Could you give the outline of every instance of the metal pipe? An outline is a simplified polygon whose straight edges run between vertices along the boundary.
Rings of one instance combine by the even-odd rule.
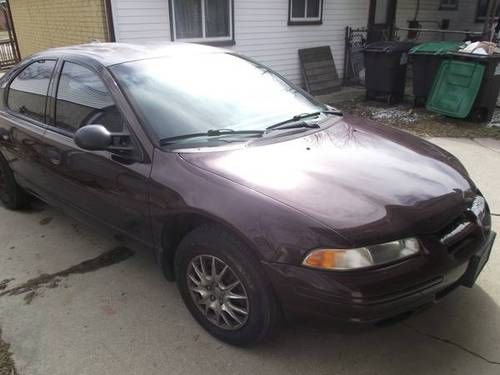
[[[455,34],[476,35],[481,35],[484,33],[480,32],[463,31],[453,30],[432,29],[415,28],[411,28],[399,27],[398,30],[408,31],[427,32],[443,33],[450,34]]]
[[[488,6],[487,10],[486,17],[483,27],[483,32],[482,34],[486,35],[489,31],[490,33],[490,28],[493,23],[496,16],[496,11],[498,4],[498,0],[489,0],[488,2]]]
[[[413,21],[417,21],[420,9],[420,0],[417,0],[416,5],[415,12],[414,16]]]

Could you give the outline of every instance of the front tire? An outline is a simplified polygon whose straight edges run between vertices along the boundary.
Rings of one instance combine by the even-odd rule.
[[[0,201],[9,209],[16,210],[24,208],[28,206],[30,201],[29,196],[17,183],[11,170],[7,162],[4,157],[0,154]]]
[[[204,225],[195,229],[182,240],[176,253],[175,268],[177,282],[182,298],[193,316],[210,334],[227,343],[239,346],[246,346],[262,340],[270,335],[277,326],[279,319],[279,309],[271,286],[258,261],[245,245],[233,235],[214,225]]]

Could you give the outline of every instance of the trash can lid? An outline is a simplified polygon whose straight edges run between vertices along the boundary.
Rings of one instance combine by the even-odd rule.
[[[410,50],[410,54],[422,54],[439,55],[458,51],[463,44],[462,42],[438,41],[430,42],[423,43],[414,47]]]
[[[458,60],[465,60],[476,61],[492,63],[496,63],[500,62],[500,54],[496,53],[492,55],[484,55],[468,53],[458,52],[451,52],[450,55],[454,58]]]
[[[474,103],[481,86],[485,70],[485,66],[477,62],[472,62],[458,61],[451,59],[441,63],[440,68],[436,77],[429,97],[427,100],[426,108],[431,111],[457,118],[464,118],[468,116]]]
[[[417,44],[413,42],[403,41],[380,41],[376,42],[370,44],[365,47],[365,51],[374,52],[386,53],[401,52],[406,52]]]

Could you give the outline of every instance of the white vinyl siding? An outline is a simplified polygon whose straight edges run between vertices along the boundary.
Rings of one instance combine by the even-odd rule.
[[[370,0],[323,0],[323,25],[288,25],[289,15],[289,0],[234,0],[234,31],[235,45],[226,47],[242,53],[274,69],[295,83],[302,83],[298,54],[297,49],[327,45],[331,47],[336,66],[341,77],[343,72],[345,26],[362,27],[367,25]],[[112,0],[116,40],[126,42],[171,41],[168,0]],[[450,29],[459,30],[482,31],[482,23],[475,23],[477,0],[460,0],[456,11],[439,10],[440,0],[421,0],[418,20],[435,21],[422,23],[423,28],[437,28],[442,19],[450,19]],[[398,0],[396,15],[396,27],[408,27],[408,21],[414,18],[417,0]],[[441,34],[423,34],[420,40],[441,40]],[[446,35],[444,40],[461,40],[464,36]],[[403,40],[408,33],[401,31],[400,36]]]
[[[288,26],[288,0],[235,0],[235,33],[236,45],[232,48],[251,57],[262,63],[271,67],[295,83],[302,83],[298,54],[298,49],[328,45],[331,47],[332,52],[339,75],[342,75],[344,55],[345,31],[345,26],[366,26],[368,15],[368,0],[324,0],[322,25],[310,25]]]
[[[112,0],[112,10],[116,41],[122,42],[139,43],[147,41],[171,41],[170,29],[168,0]]]
[[[422,28],[435,29],[439,29],[439,23],[444,19],[449,19],[450,23],[449,30],[456,30],[481,31],[483,24],[475,22],[476,16],[476,12],[478,0],[460,0],[458,3],[458,10],[439,10],[440,4],[440,0],[421,0],[420,5],[420,10],[418,14],[417,20],[434,21],[432,22],[421,22]],[[415,15],[416,5],[416,0],[399,0],[396,13],[396,27],[408,27],[408,21],[413,19]],[[441,40],[441,34],[424,33],[419,40]],[[445,36],[445,40],[462,40],[464,35],[448,35]],[[399,36],[404,39],[408,33],[401,31]]]
[[[368,16],[369,0],[324,0],[322,25],[289,26],[289,0],[234,0],[234,29],[235,45],[226,48],[235,50],[271,67],[295,83],[302,83],[297,49],[327,45],[331,47],[337,70],[342,76],[344,53],[345,26],[366,27]],[[113,14],[117,41],[126,42],[171,41],[168,0],[113,0]]]

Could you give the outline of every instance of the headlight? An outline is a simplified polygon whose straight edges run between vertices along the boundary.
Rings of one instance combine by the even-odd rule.
[[[414,238],[402,239],[404,240],[390,242],[366,247],[351,249],[317,249],[310,252],[303,261],[303,265],[309,267],[327,270],[348,270],[364,268],[383,264],[403,259],[416,254],[421,250],[418,241]]]

